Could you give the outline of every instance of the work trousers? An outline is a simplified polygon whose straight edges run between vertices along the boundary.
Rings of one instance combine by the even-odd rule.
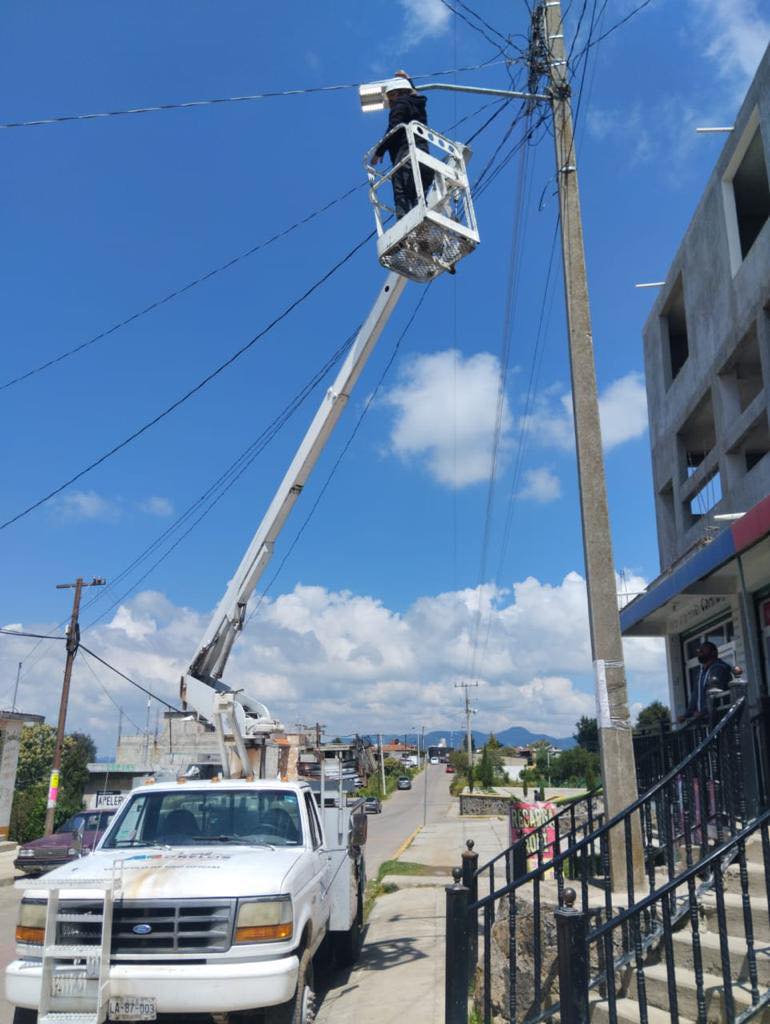
[[[406,163],[392,175],[392,183],[396,218],[400,219],[417,204],[417,192],[411,167],[411,162],[407,159]],[[423,190],[425,195],[433,182],[434,174],[433,169],[421,166],[420,171]],[[407,158],[409,154],[408,146],[404,146],[397,154],[393,161],[394,165]]]

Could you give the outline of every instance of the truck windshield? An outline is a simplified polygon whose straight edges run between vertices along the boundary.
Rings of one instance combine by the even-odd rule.
[[[102,848],[121,848],[156,845],[188,845],[208,842],[219,843],[269,844],[275,846],[298,846],[303,841],[298,799],[294,792],[264,790],[248,792],[223,790],[212,792],[190,791],[183,792],[143,792],[130,799],[118,814],[117,822],[103,843]]]

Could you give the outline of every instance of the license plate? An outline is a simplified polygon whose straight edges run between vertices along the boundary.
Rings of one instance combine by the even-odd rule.
[[[88,978],[84,969],[76,973],[60,974],[54,974],[51,979],[51,995],[60,997],[85,995],[88,991]]]
[[[157,1016],[156,999],[151,997],[128,996],[109,998],[109,1018],[116,1021],[134,1021],[155,1020]]]

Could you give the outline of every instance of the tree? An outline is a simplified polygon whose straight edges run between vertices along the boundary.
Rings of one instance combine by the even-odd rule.
[[[592,752],[598,752],[599,748],[598,731],[598,726],[596,718],[590,718],[586,716],[582,716],[575,726],[577,730],[573,737],[579,747]]]
[[[552,784],[579,787],[593,788],[600,777],[600,763],[599,754],[579,746],[561,752],[551,759],[550,773]]]
[[[636,726],[637,730],[657,728],[661,725],[666,726],[670,726],[671,722],[671,714],[670,709],[659,701],[656,700],[641,710],[638,716]]]
[[[477,772],[478,781],[483,789],[492,789],[495,781],[495,775],[494,768],[490,754],[489,746],[485,745],[482,750],[481,757]]]
[[[50,725],[39,724],[22,728],[16,786],[10,824],[10,836],[14,841],[22,843],[39,836],[43,833],[50,771],[52,766],[55,742],[55,729]],[[87,764],[95,760],[96,748],[91,736],[81,733],[73,733],[65,737],[62,750],[61,779],[54,826],[59,827],[67,818],[81,810],[83,805],[83,793],[88,777]]]

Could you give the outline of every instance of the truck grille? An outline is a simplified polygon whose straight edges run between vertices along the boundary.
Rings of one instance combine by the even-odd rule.
[[[236,900],[154,901],[118,901],[113,905],[112,955],[221,952],[230,949]],[[94,901],[66,901],[59,904],[62,915],[94,915],[96,920],[60,921],[58,925],[57,942],[61,944],[99,945],[101,930],[101,903]],[[134,931],[138,927],[143,931],[148,927],[146,934]]]

